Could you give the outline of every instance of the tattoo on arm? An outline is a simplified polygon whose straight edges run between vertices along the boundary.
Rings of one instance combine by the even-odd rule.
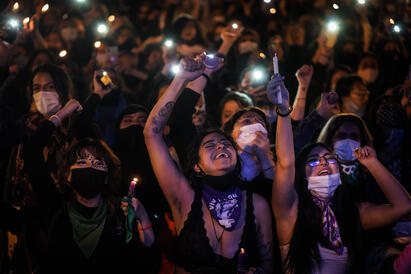
[[[153,117],[152,122],[154,126],[153,127],[153,132],[157,134],[160,134],[164,128],[171,113],[174,106],[175,102],[171,101],[169,101],[162,107],[160,109],[157,115]]]

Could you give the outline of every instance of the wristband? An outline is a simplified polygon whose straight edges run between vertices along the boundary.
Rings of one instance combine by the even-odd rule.
[[[148,229],[152,227],[152,222],[151,224],[145,227],[138,227],[139,232],[140,231],[143,231]]]
[[[292,111],[293,111],[293,107],[291,106],[288,107],[288,112],[283,114],[281,113],[280,112],[278,107],[276,108],[276,112],[279,116],[284,117],[289,116]]]
[[[200,74],[205,77],[208,82],[210,79],[208,75],[204,73]]]

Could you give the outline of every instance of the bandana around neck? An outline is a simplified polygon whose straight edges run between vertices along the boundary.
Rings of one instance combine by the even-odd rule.
[[[336,218],[330,206],[330,202],[322,200],[313,196],[313,200],[317,206],[321,209],[322,215],[322,222],[323,234],[329,242],[337,254],[341,256],[343,254],[344,248],[341,238]]]
[[[231,231],[235,228],[239,220],[241,213],[241,202],[242,196],[241,191],[239,187],[232,186],[224,191],[217,191],[206,184],[204,184],[202,191],[203,196],[206,202],[206,204],[213,218],[226,230]]]

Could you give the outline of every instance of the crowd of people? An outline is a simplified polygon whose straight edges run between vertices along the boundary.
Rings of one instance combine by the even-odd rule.
[[[411,1],[352,0],[348,1],[268,0],[167,0],[145,1],[121,0],[17,0],[1,3],[0,60],[0,273],[119,273],[127,271],[149,273],[411,273],[411,64]]]

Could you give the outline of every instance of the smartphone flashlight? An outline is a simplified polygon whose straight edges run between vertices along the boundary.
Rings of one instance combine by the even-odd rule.
[[[15,2],[13,5],[12,11],[13,10],[15,12],[19,10],[20,7],[18,2]]]
[[[358,0],[357,3],[361,5],[364,5],[366,1],[364,0]]]
[[[18,20],[13,18],[14,19],[10,19],[8,22],[8,24],[11,28],[16,29],[20,26],[18,25],[20,25]]]
[[[171,70],[174,75],[178,74],[180,70],[180,68],[178,64],[175,64],[171,66]]]
[[[327,31],[332,32],[337,32],[339,28],[338,23],[335,21],[330,21],[327,25]]]
[[[50,7],[48,3],[47,3],[44,5],[43,6],[41,9],[42,12],[44,13],[48,11],[49,7]]]
[[[24,23],[22,24],[28,24],[30,21],[30,17],[25,17],[27,18],[24,18],[22,22]]]
[[[61,50],[59,53],[59,57],[64,58],[66,55],[67,57],[67,51],[65,50]]]
[[[252,76],[253,80],[260,81],[262,80],[264,76],[264,72],[260,69],[254,69],[252,72]]]
[[[97,32],[101,34],[106,34],[108,32],[108,28],[107,25],[103,24],[99,24],[97,27]]]
[[[233,29],[238,29],[238,27],[239,27],[237,23],[234,23],[231,25]]]
[[[101,41],[97,41],[94,43],[94,47],[96,48],[100,48],[102,44]]]
[[[338,4],[335,3],[332,5],[335,10],[338,10],[339,8]]]
[[[393,30],[394,32],[399,33],[401,30],[400,26],[398,25],[394,25]]]
[[[170,48],[172,48],[174,44],[172,40],[170,39],[166,39],[164,43],[165,47]]]

